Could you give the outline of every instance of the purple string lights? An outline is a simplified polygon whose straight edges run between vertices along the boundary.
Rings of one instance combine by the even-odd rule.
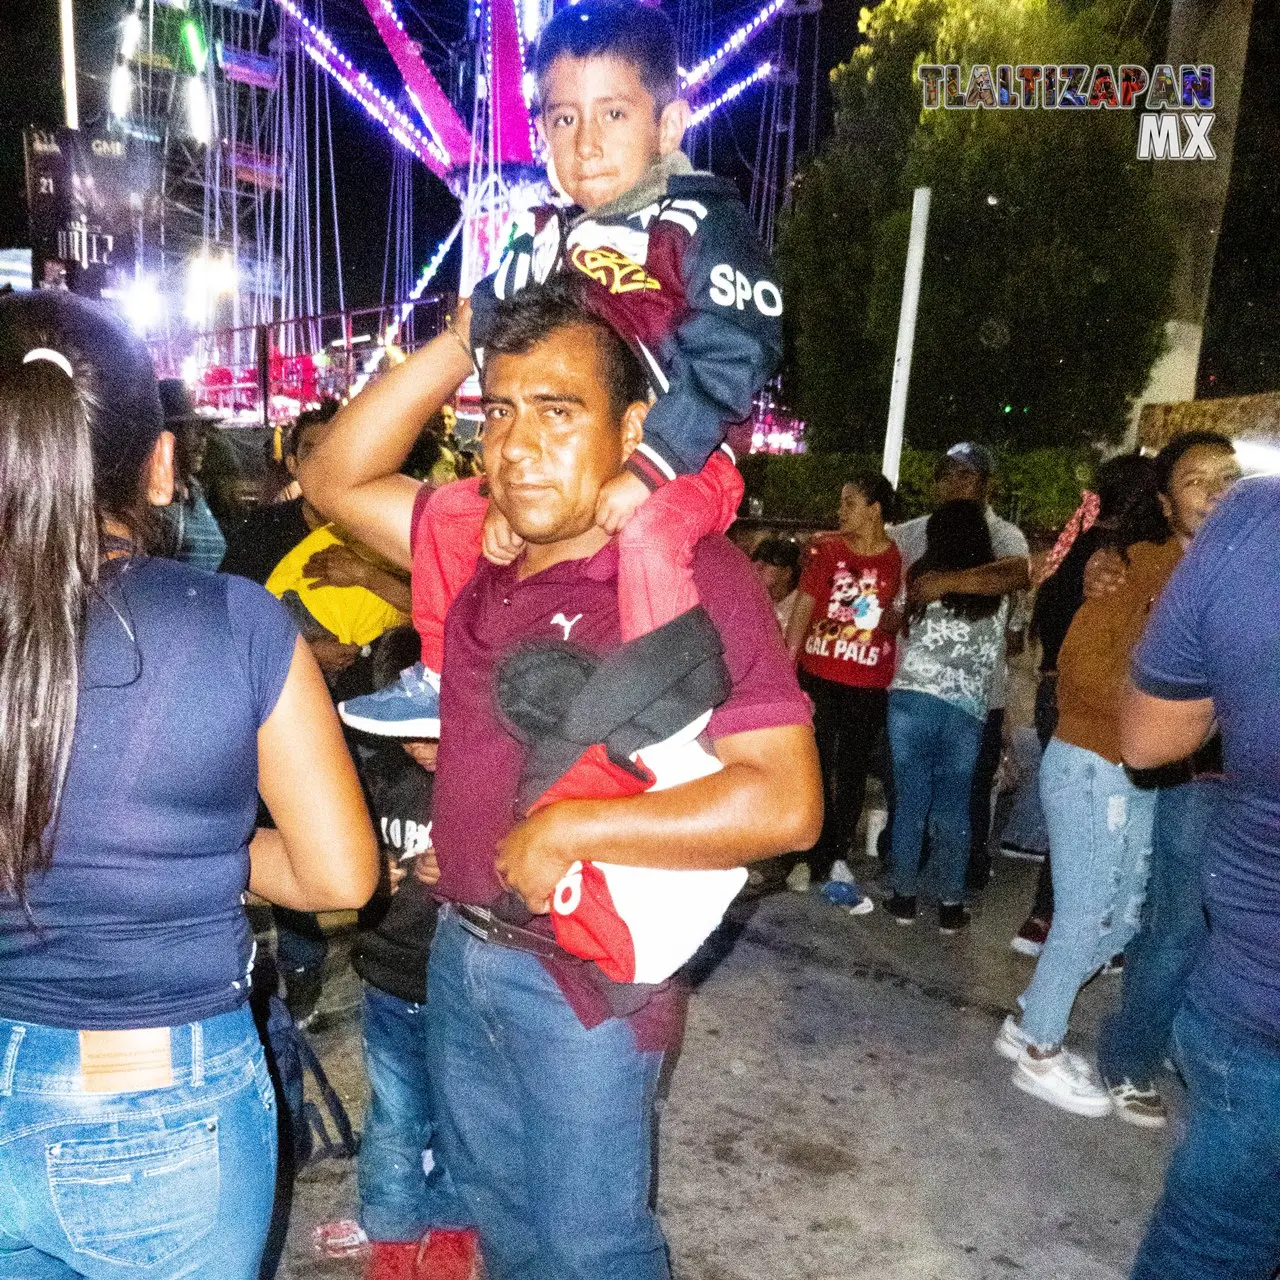
[[[439,176],[444,177],[449,171],[449,157],[434,139],[425,133],[386,95],[378,90],[366,74],[358,69],[325,31],[309,20],[293,0],[275,0],[303,29],[302,48],[315,63],[328,74],[382,126],[393,139]]]
[[[688,91],[712,77],[718,70],[721,64],[739,50],[756,34],[785,8],[790,0],[771,0],[748,22],[737,29],[711,54],[683,75],[683,88]]]
[[[713,99],[699,106],[690,117],[689,128],[693,129],[705,122],[713,113],[735,99],[752,86],[774,75],[774,67],[771,61],[764,61],[749,75],[731,85]]]

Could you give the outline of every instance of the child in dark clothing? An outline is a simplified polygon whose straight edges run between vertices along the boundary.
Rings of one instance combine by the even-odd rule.
[[[619,601],[624,641],[658,630],[698,604],[690,570],[693,548],[702,536],[728,527],[741,500],[742,482],[722,446],[728,425],[745,418],[780,356],[781,295],[745,209],[731,183],[694,170],[679,148],[689,117],[688,104],[679,98],[674,33],[662,13],[634,0],[587,0],[558,14],[543,31],[535,65],[540,99],[539,130],[547,146],[549,174],[574,207],[537,209],[517,218],[498,269],[478,285],[456,334],[482,364],[494,309],[501,300],[558,272],[574,277],[586,308],[615,328],[640,360],[655,399],[646,420],[644,439],[623,474],[603,488],[596,523],[620,537]],[[438,694],[445,612],[482,553],[499,562],[515,558],[521,545],[488,502],[480,480],[446,485],[424,501],[414,514],[413,617],[423,643],[422,659],[390,690],[346,703],[339,711],[350,726],[385,736],[433,736],[439,733]]]

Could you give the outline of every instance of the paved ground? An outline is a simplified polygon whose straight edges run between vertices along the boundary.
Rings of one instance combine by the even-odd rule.
[[[855,920],[812,895],[783,893],[739,906],[692,1000],[688,1031],[662,1111],[659,1200],[678,1280],[996,1280],[1023,1275],[1043,1280],[1117,1280],[1125,1276],[1159,1188],[1171,1138],[1107,1120],[1073,1118],[1028,1098],[1009,1084],[1009,1067],[990,1050],[999,1021],[1029,976],[1032,964],[1007,951],[1007,942],[1030,898],[1034,868],[1002,860],[968,937],[941,939],[928,912],[909,930],[879,912]],[[283,1277],[359,1274],[351,1263],[317,1264],[309,1251],[314,1223],[351,1214],[355,1204],[351,1162],[325,1158],[303,1173]],[[357,1124],[364,1105],[354,985],[338,950],[324,1000],[328,1024],[312,1040]],[[1091,1051],[1097,1022],[1118,994],[1118,979],[1102,977],[1080,997],[1071,1033],[1076,1046]],[[857,865],[859,876],[873,877],[876,863]]]

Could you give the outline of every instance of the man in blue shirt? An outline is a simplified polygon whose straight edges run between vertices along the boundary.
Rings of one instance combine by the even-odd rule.
[[[1203,886],[1211,932],[1173,1029],[1177,1060],[1188,1086],[1190,1111],[1185,1136],[1172,1157],[1163,1196],[1133,1269],[1133,1280],[1267,1280],[1280,1265],[1280,920],[1280,477],[1243,481],[1205,524],[1163,594],[1135,658],[1123,732],[1123,754],[1130,767],[1149,768],[1184,759],[1203,743],[1217,720],[1223,743],[1226,782],[1206,853]]]

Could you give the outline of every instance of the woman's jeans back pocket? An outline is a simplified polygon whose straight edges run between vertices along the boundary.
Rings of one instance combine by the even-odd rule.
[[[158,1130],[106,1139],[58,1141],[46,1150],[50,1194],[59,1220],[73,1248],[112,1263],[143,1268],[155,1265],[207,1235],[218,1217],[220,1180],[217,1117],[207,1117],[171,1130]]]

